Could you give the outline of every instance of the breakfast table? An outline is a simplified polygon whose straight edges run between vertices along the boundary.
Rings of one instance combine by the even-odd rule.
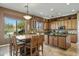
[[[24,46],[25,46],[31,42],[31,39],[33,35],[18,35],[16,36],[17,42],[17,44],[24,44]],[[26,50],[25,47],[21,47],[23,48],[20,48],[20,55],[25,56],[29,56],[30,55],[30,51],[29,53],[30,49],[26,48]],[[35,49],[31,49],[34,51],[35,51]],[[26,51],[25,53],[24,48]]]

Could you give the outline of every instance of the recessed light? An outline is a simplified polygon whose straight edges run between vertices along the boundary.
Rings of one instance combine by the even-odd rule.
[[[43,13],[44,12],[40,12],[41,16]]]
[[[61,15],[61,13],[58,13],[58,15]]]
[[[72,12],[76,11],[74,10],[76,9],[72,9]]]
[[[66,5],[70,5],[70,3],[66,3]]]
[[[43,17],[43,18],[47,19],[51,19],[48,17]]]
[[[48,16],[51,17],[51,15]]]
[[[50,9],[52,11],[55,9]]]

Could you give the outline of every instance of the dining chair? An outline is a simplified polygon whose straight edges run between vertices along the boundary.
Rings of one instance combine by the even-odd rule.
[[[30,39],[30,43],[26,43],[25,47],[25,53],[26,55],[26,51],[27,52],[31,53],[28,55],[32,56],[36,56],[38,52],[38,48],[37,50],[38,46],[37,43],[38,45],[38,41],[36,40],[38,40],[37,36],[32,36],[31,41]],[[27,51],[26,50],[27,49],[29,49],[29,51]]]
[[[38,51],[40,52],[41,50],[43,56],[43,48],[44,36],[43,35],[39,35],[38,38]],[[41,48],[41,49],[40,50],[40,48]]]
[[[13,44],[12,46],[12,40],[10,39],[9,43],[11,44],[9,46],[10,56],[12,56],[12,48]]]
[[[20,48],[24,47],[24,43],[23,42],[17,42],[16,35],[13,35],[13,37],[12,37],[12,45],[11,46],[13,46],[11,47],[12,51],[13,51],[13,55],[15,55],[18,56],[20,52],[20,51],[19,52]],[[12,47],[13,47],[13,48]]]

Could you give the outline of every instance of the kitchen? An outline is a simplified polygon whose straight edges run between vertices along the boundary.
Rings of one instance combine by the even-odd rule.
[[[43,35],[44,37],[43,46],[43,50],[44,56],[48,56],[53,55],[51,56],[56,55],[54,56],[63,55],[70,55],[63,52],[69,51],[68,54],[69,52],[71,56],[74,55],[79,55],[79,53],[75,52],[74,53],[73,55],[72,52],[74,51],[78,51],[78,47],[79,39],[78,41],[79,35],[79,29],[78,31],[79,27],[78,26],[79,22],[78,19],[79,19],[78,15],[79,17],[78,6],[79,4],[73,3],[75,4],[71,3],[68,5],[65,3],[54,3],[56,4],[50,3],[51,4],[47,3],[49,4],[45,3],[46,4],[42,3],[37,4],[33,3],[34,4],[28,3],[29,7],[28,9],[27,8],[27,6],[24,7],[25,4],[21,3],[17,4],[13,3],[11,4],[3,3],[5,4],[0,4],[1,8],[0,6],[0,23],[1,21],[0,25],[1,23],[0,28],[1,26],[0,30],[1,34],[0,32],[0,45],[4,46],[2,45],[6,46],[6,44],[10,44],[10,39],[13,37],[11,37],[8,39],[4,39],[4,37],[5,31],[4,31],[6,23],[5,25],[4,21],[5,21],[4,17],[8,17],[7,18],[18,20],[16,19],[20,20],[24,20],[24,28],[23,28],[25,33],[21,34],[23,33],[20,34],[23,35],[23,39],[25,38],[24,35],[26,35],[26,37],[32,39],[30,38],[34,35],[40,36],[38,35]],[[31,10],[29,11],[30,15],[31,16],[33,17],[29,20],[24,19],[23,16],[24,16],[28,13],[26,13],[26,9],[28,10]],[[15,25],[15,32],[12,33],[14,33],[13,35],[18,36],[18,26],[17,26],[18,24],[16,20]],[[58,49],[56,52],[51,52],[55,50]],[[60,53],[59,53],[61,49],[61,51],[65,51]],[[2,54],[3,56],[5,53],[4,54],[1,50]],[[22,39],[21,35],[19,38]],[[58,53],[58,55],[56,54],[54,53]],[[76,47],[75,49],[73,48]],[[71,49],[70,51],[68,50]],[[6,32],[8,32],[7,30]],[[24,45],[23,47],[25,47]],[[45,7],[46,6],[48,7]],[[38,12],[40,13],[37,13]],[[35,13],[37,14],[34,14]],[[66,14],[67,13],[69,14]],[[16,32],[16,35],[15,34]]]
[[[45,43],[49,45],[56,46],[64,49],[68,49],[71,45],[71,43],[75,43],[76,45],[77,41],[77,16],[75,13],[74,15],[70,15],[56,18],[49,20],[49,24],[48,22],[49,26],[48,28],[47,26],[47,28],[49,32],[47,36],[48,36],[46,40],[45,38],[46,42]],[[49,30],[49,28],[50,28],[50,29]]]

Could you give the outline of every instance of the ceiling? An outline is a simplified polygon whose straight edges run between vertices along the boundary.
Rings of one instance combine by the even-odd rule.
[[[69,3],[71,4],[67,3],[69,4],[65,3],[29,3],[29,14],[42,17],[48,19],[58,17],[67,15],[74,14],[78,11],[79,11],[79,3]],[[25,3],[0,3],[0,6],[8,8],[14,10],[19,11],[25,13],[26,13],[26,8],[24,6],[27,4]]]

